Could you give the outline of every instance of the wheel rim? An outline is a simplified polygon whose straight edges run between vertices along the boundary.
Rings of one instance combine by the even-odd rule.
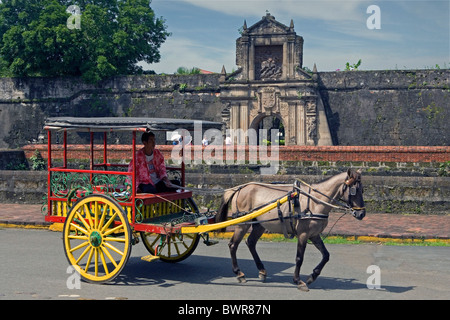
[[[116,201],[108,197],[101,195],[92,195],[81,199],[73,206],[66,219],[63,232],[65,254],[68,259],[70,264],[77,270],[84,279],[90,282],[104,282],[112,280],[120,273],[129,257],[131,250],[131,231],[129,225],[121,208]]]
[[[151,233],[141,233],[144,245],[151,254],[159,256],[162,261],[169,262],[178,262],[187,258],[195,249],[199,240],[198,234],[178,234],[166,235]]]
[[[183,260],[190,256],[196,248],[200,238],[198,234],[173,234],[167,235],[141,232],[141,237],[146,248],[151,254],[159,256],[161,261],[168,262],[178,262]],[[190,197],[185,203],[185,209],[190,212],[198,212],[198,208],[194,201]]]

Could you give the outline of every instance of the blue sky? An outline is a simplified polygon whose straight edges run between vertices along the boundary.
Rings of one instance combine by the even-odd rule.
[[[360,70],[411,69],[434,68],[437,64],[442,68],[450,68],[450,0],[421,1],[417,0],[399,1],[389,0],[379,1],[351,0],[347,1],[323,0],[153,0],[151,6],[157,16],[165,18],[168,29],[172,34],[161,47],[161,62],[143,67],[161,73],[174,73],[178,67],[182,66],[190,68],[195,67],[219,73],[224,65],[228,73],[237,69],[235,62],[235,41],[240,36],[238,30],[246,19],[248,27],[256,23],[265,15],[267,10],[280,22],[288,26],[293,19],[296,33],[304,38],[304,46],[303,65],[312,69],[315,62],[319,71],[345,70],[346,61],[353,64],[362,59]],[[377,5],[380,9],[380,29],[368,29],[366,23],[372,12],[367,14],[367,8],[371,5]]]

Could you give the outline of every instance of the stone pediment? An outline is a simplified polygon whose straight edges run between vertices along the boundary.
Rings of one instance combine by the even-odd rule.
[[[244,27],[244,34],[251,35],[258,35],[279,34],[285,34],[293,32],[293,26],[289,27],[275,20],[275,17],[267,13],[261,20],[253,25],[247,29]]]
[[[240,68],[241,72],[234,78],[240,80],[261,81],[298,80],[309,79],[309,75],[297,71],[302,68],[303,38],[295,34],[293,21],[287,26],[279,22],[271,14],[267,13],[261,20],[257,22],[248,29],[245,21],[242,30],[241,37],[236,40],[236,65]]]

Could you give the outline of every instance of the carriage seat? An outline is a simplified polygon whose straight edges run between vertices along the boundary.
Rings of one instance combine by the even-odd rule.
[[[136,195],[136,199],[139,199],[144,200],[145,205],[146,204],[164,202],[168,200],[171,201],[183,199],[187,199],[192,197],[192,191],[188,191],[180,189],[176,192],[167,192],[154,194],[150,193],[137,193]]]
[[[187,199],[192,197],[192,191],[188,191],[181,189],[176,190],[178,191],[172,192],[167,192],[154,194],[150,193],[136,193],[136,199],[144,200],[144,204],[148,204],[164,202],[168,200],[171,201],[183,199]],[[125,191],[127,187],[118,185],[116,186],[98,185],[94,187],[94,191],[98,193],[113,192],[121,193]],[[77,190],[77,196],[82,197],[86,191],[83,190]]]

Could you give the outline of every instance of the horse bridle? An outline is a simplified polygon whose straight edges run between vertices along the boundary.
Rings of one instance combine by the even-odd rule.
[[[360,184],[362,189],[362,183],[358,180],[354,178],[349,178],[345,180],[343,187],[343,191],[345,192],[346,188],[350,188],[348,197],[347,202],[340,200],[329,197],[331,196],[326,195],[312,187],[312,186],[301,180],[297,179],[294,183],[294,188],[300,193],[306,196],[331,207],[338,209],[349,210],[356,211],[365,209],[365,207],[351,207],[351,197],[355,195],[357,191],[358,187],[355,186],[356,183]],[[311,195],[311,191],[317,192],[331,201],[337,203],[340,207],[332,205],[331,203],[327,203]],[[307,193],[300,189],[299,183],[303,184],[310,188],[310,191]]]
[[[361,192],[363,192],[363,187],[361,181],[352,177],[352,178],[347,179],[344,183],[343,189],[344,193],[348,187],[349,188],[348,195],[347,204],[348,208],[352,210],[353,211],[365,210],[365,207],[352,207],[351,204],[351,197],[356,195],[357,191],[358,188],[361,188]],[[357,187],[356,184],[360,185]]]

